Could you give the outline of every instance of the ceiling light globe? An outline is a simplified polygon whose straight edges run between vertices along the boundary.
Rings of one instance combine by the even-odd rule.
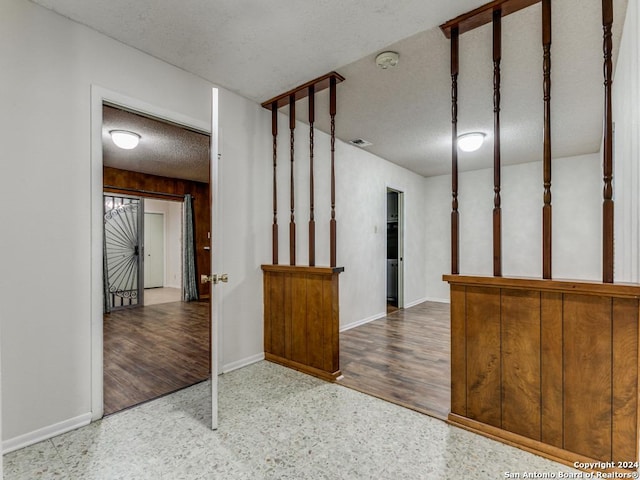
[[[478,150],[482,145],[486,134],[479,132],[472,132],[458,136],[458,148],[465,152],[472,152]]]
[[[113,130],[109,132],[111,136],[112,140],[116,146],[123,149],[130,150],[136,148],[138,144],[141,136],[133,132],[122,130]]]

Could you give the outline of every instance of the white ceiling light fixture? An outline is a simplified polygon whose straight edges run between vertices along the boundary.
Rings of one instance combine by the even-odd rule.
[[[465,134],[459,135],[457,141],[459,149],[465,152],[472,152],[478,150],[482,146],[484,139],[486,135],[481,132],[471,132]]]
[[[138,144],[140,139],[140,135],[136,133],[124,130],[109,130],[112,140],[116,146],[123,149],[130,150],[136,148]]]
[[[376,65],[382,69],[386,70],[390,67],[396,67],[399,61],[399,55],[397,52],[387,51],[379,54],[376,58]]]

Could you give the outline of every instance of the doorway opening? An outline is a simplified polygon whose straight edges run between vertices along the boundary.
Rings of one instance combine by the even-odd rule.
[[[211,262],[210,138],[208,134],[109,104],[103,104],[103,130],[104,259],[105,308],[103,322],[103,413],[107,415],[209,379],[211,371],[211,313],[209,284],[198,283],[199,275],[209,275]],[[128,130],[139,135],[139,146],[129,150],[119,149],[109,136],[112,130]]]
[[[144,305],[154,305],[182,301],[182,254],[183,250],[181,228],[183,223],[182,212],[183,202],[153,199],[147,199],[144,203],[144,270],[143,274],[144,282]]]
[[[398,190],[387,188],[386,198],[387,220],[386,276],[386,294],[387,314],[404,307],[403,253],[404,197],[404,193]]]
[[[446,421],[450,406],[450,320],[448,304],[427,301],[416,304],[404,304],[404,237],[412,235],[411,219],[405,216],[405,197],[410,205],[414,201],[402,191],[395,188],[387,188],[380,194],[385,196],[387,232],[385,268],[386,278],[386,315],[340,333],[340,366],[343,377],[340,381],[342,385]]]
[[[125,195],[104,193],[104,251],[103,255],[105,275],[105,310],[136,307],[143,304],[142,263],[143,258],[140,251],[143,241],[141,236],[143,203],[142,198]]]

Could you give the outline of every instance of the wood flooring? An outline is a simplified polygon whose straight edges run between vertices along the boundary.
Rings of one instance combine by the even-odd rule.
[[[176,302],[118,310],[104,316],[104,411],[106,415],[194,384],[209,378],[210,366],[210,327],[208,302]]]
[[[340,365],[344,378],[340,380],[340,384],[441,419],[446,419],[450,409],[450,317],[449,304],[426,302],[410,308],[397,310],[383,318],[340,333]]]

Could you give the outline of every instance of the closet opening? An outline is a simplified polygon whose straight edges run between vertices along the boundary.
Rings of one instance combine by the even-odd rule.
[[[387,314],[404,307],[404,302],[403,255],[404,193],[400,191],[389,188],[387,188],[386,198],[387,212],[386,271],[386,296]]]

